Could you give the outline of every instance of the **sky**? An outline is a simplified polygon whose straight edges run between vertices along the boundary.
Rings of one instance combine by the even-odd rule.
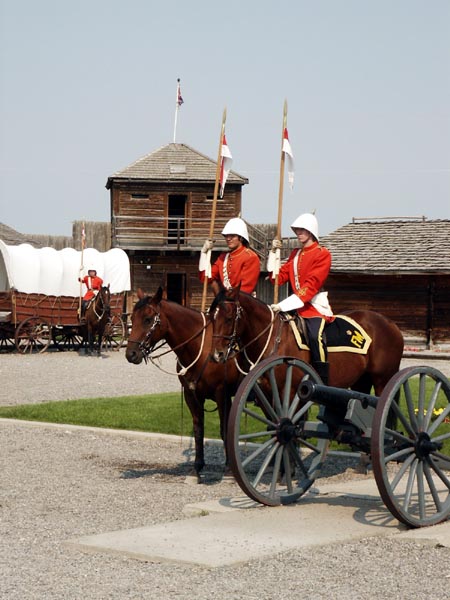
[[[321,234],[327,234],[359,217],[425,216],[430,219],[450,219],[450,2],[446,0],[253,0],[174,0],[167,2],[148,0],[0,0],[0,221],[22,233],[72,235],[72,221],[110,221],[110,205],[107,178],[143,156],[173,141],[177,77],[181,80],[182,105],[178,114],[176,139],[216,160],[223,109],[227,108],[226,137],[233,156],[233,170],[250,180],[243,189],[242,217],[251,223],[276,223],[278,215],[281,135],[284,100],[288,104],[287,125],[295,162],[295,179],[292,193],[285,181],[282,208],[282,233],[287,236],[290,224],[303,212],[316,211]]]

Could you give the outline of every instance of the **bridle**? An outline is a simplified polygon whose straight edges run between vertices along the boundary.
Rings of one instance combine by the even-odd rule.
[[[110,302],[109,298],[105,300],[105,296],[110,294],[104,290],[108,288],[101,288],[95,298],[92,305],[92,309],[99,322],[101,321],[105,314],[110,314]],[[101,304],[101,313],[97,312],[97,304]],[[96,299],[99,298],[99,300]]]
[[[222,299],[218,304],[213,315],[213,322],[216,318],[221,304],[232,304],[236,306],[236,313],[234,318],[233,329],[232,333],[229,335],[213,333],[213,338],[220,338],[228,341],[228,345],[224,360],[228,360],[231,356],[235,356],[242,353],[250,364],[250,370],[262,359],[268,347],[272,335],[275,318],[275,314],[269,305],[266,306],[270,310],[271,316],[269,324],[265,327],[253,338],[245,345],[240,345],[240,338],[238,334],[238,324],[244,313],[244,310],[238,300],[234,300]],[[268,330],[269,332],[266,341],[260,354],[255,362],[251,361],[247,354],[246,349],[264,335]],[[236,363],[240,371],[244,373],[237,363]]]
[[[157,342],[152,342],[152,336],[157,327],[161,326],[161,322],[160,306],[157,311],[155,308],[155,314],[151,325],[142,341],[135,339],[129,338],[127,343],[136,343],[141,352],[146,363],[154,358],[158,358],[182,348],[200,335],[202,336],[199,352],[196,357],[187,367],[184,368],[177,356],[178,363],[181,368],[175,375],[185,375],[189,369],[197,363],[203,352],[206,330],[212,321],[206,321],[206,316],[202,313],[203,320],[203,326],[186,340],[179,344],[159,354],[155,357],[150,356],[152,353],[166,345],[166,341],[160,340],[160,344]]]
[[[225,360],[229,359],[231,354],[236,355],[241,351],[239,342],[240,340],[237,332],[238,328],[238,325],[243,313],[242,307],[238,301],[228,300],[222,300],[217,306],[212,317],[213,322],[215,320],[220,308],[220,304],[232,304],[236,306],[236,312],[233,324],[233,330],[230,335],[218,334],[213,333],[211,338],[220,338],[228,341],[228,345],[225,356]]]

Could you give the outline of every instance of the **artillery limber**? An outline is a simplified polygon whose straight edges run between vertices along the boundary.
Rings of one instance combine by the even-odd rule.
[[[249,372],[241,384],[234,400],[229,422],[228,451],[233,472],[240,486],[249,497],[263,504],[272,506],[293,503],[306,493],[319,476],[331,443],[344,444],[357,453],[368,455],[381,498],[394,517],[410,527],[421,527],[445,521],[450,513],[450,382],[440,371],[426,366],[403,369],[393,376],[379,397],[346,389],[324,386],[317,374],[307,363],[292,357],[275,356],[266,359]]]

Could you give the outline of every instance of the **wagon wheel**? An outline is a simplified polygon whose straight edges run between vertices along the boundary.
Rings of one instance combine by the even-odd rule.
[[[374,474],[381,497],[389,510],[398,520],[410,527],[420,527],[437,524],[447,519],[450,513],[450,382],[442,373],[431,367],[422,366],[403,369],[391,379],[378,401],[373,423],[372,444],[372,458]]]
[[[9,324],[0,324],[0,352],[5,351],[10,351],[15,348],[14,331],[13,327]]]
[[[320,378],[311,366],[295,358],[279,356],[265,359],[248,374],[240,385],[233,402],[229,421],[228,454],[234,475],[242,490],[253,500],[269,506],[292,503],[307,491],[320,471],[329,446],[328,427],[310,413],[317,412],[317,406],[310,402],[301,406],[297,391],[299,385],[306,377],[321,384]],[[307,416],[317,420],[306,421]]]
[[[122,346],[124,342],[125,336],[125,326],[123,321],[118,314],[113,314],[106,325],[103,337],[103,345],[106,350],[119,350]]]
[[[20,323],[15,334],[15,344],[18,351],[23,354],[37,352],[42,353],[46,351],[51,341],[51,325],[46,321],[39,317],[30,317]]]
[[[53,341],[58,350],[62,351],[79,350],[83,343],[83,336],[80,332],[80,328],[76,326],[71,327],[65,326],[61,328],[54,328],[52,338],[53,336]]]

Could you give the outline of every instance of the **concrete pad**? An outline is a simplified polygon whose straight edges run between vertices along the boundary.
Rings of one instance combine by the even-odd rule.
[[[427,543],[432,545],[450,548],[450,520],[444,523],[430,527],[408,530],[402,533],[398,536],[400,539],[411,540],[416,542]]]
[[[321,484],[319,479],[313,489],[295,504],[281,507],[264,507],[245,496],[234,497],[186,505],[184,512],[188,515],[195,515],[188,519],[164,524],[90,536],[68,542],[81,550],[92,552],[108,552],[152,562],[168,562],[195,565],[210,568],[236,564],[267,557],[296,548],[348,542],[366,537],[394,535],[399,538],[450,547],[450,522],[432,527],[410,530],[396,520],[382,503],[373,476],[365,479]]]
[[[219,502],[199,503],[198,508],[204,516],[164,524],[90,536],[69,542],[79,549],[92,552],[110,552],[148,561],[190,564],[211,568],[241,563],[260,558],[264,558],[295,548],[343,542],[378,535],[390,535],[403,529],[387,510],[376,494],[366,498],[327,493],[326,495],[308,494],[296,505],[269,508],[256,505],[245,497],[223,499]],[[347,484],[347,490],[354,488],[355,481]]]

